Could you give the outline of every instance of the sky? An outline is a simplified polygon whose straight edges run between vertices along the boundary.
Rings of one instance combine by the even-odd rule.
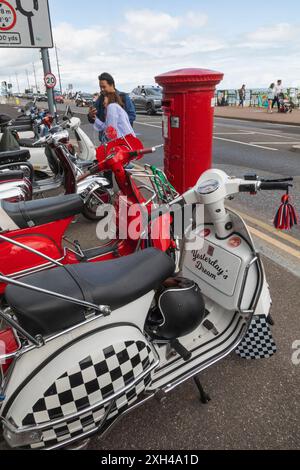
[[[64,90],[71,83],[76,90],[95,92],[98,88],[97,76],[103,72],[109,72],[115,77],[118,89],[129,92],[138,85],[154,84],[154,76],[172,70],[194,67],[213,69],[224,73],[224,79],[219,88],[238,88],[245,83],[248,88],[266,88],[275,80],[282,79],[285,86],[300,87],[300,3],[293,0],[253,0],[246,2],[231,0],[115,0],[107,1],[91,0],[87,2],[76,0],[49,0],[54,41],[57,45],[63,85]],[[38,82],[42,83],[43,74],[38,50],[28,49],[0,49],[0,81],[11,79],[16,93],[16,72],[22,92],[27,85],[26,70],[28,70],[30,84],[34,84],[32,63],[35,64]],[[54,50],[50,52],[53,72],[57,74]]]

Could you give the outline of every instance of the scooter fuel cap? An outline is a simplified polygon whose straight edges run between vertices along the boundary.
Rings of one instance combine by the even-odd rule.
[[[199,194],[204,195],[212,194],[220,188],[220,183],[216,180],[209,180],[202,183],[202,184],[198,186],[197,191]]]

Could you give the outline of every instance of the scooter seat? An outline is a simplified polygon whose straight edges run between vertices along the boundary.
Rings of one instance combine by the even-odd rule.
[[[11,120],[12,122],[12,117],[6,114],[1,113],[0,116],[0,125],[6,124],[10,122]]]
[[[81,196],[76,194],[71,194],[38,200],[17,202],[18,203],[12,203],[5,201],[1,201],[1,207],[20,229],[25,229],[34,225],[41,225],[45,224],[70,217],[80,213],[84,206]]]
[[[28,139],[24,138],[18,140],[18,144],[22,147],[33,148],[42,148],[46,147],[47,144],[46,143],[42,143],[36,144],[35,145],[36,139]]]
[[[162,251],[151,248],[112,261],[93,263],[84,263],[50,270],[24,277],[21,281],[29,285],[44,289],[81,300],[91,302],[97,305],[109,305],[113,311],[134,301],[159,287],[164,280],[173,275],[175,268],[173,260]],[[7,286],[5,294],[7,302],[15,314],[20,325],[29,333],[33,335],[41,334],[47,336],[66,329],[85,321],[86,310],[81,306],[41,293],[31,291],[27,289],[14,286]]]
[[[19,149],[21,150],[15,150],[0,152],[0,165],[6,165],[4,164],[14,163],[25,162],[29,160],[30,158],[30,153],[28,150],[24,149]]]
[[[23,171],[17,170],[13,170],[11,171],[4,171],[0,172],[0,182],[4,182],[11,181],[19,180],[23,179],[24,175]]]

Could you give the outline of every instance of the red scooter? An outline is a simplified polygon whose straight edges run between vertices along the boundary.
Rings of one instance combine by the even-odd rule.
[[[106,245],[83,251],[77,241],[71,249],[63,246],[64,235],[75,215],[81,213],[84,201],[81,196],[75,194],[27,202],[11,203],[3,201],[0,210],[0,223],[2,230],[0,234],[0,272],[5,276],[17,279],[29,274],[58,266],[90,261],[91,262],[104,261],[127,255],[151,245],[164,251],[175,248],[174,242],[170,239],[159,238],[151,241],[151,236],[144,240],[139,239],[143,232],[142,224],[137,229],[137,236],[130,238],[130,234],[122,239],[118,238],[119,231],[124,230],[122,217],[117,217],[117,238],[111,241]],[[120,139],[98,149],[97,156],[99,163],[95,165],[94,170],[99,171],[112,170],[120,189],[115,200],[115,209],[118,214],[121,203],[126,203],[129,225],[135,216],[131,216],[129,211],[133,204],[138,204],[149,211],[154,200],[155,191],[143,185],[139,188],[132,178],[137,174],[147,178],[147,172],[133,172],[124,168],[130,162],[156,150],[154,149],[142,149],[142,143],[137,139],[126,140]],[[155,224],[162,226],[169,223],[170,216],[166,214],[156,220]],[[152,191],[152,196],[147,202],[142,193],[143,188]],[[5,284],[0,284],[0,294],[4,292]],[[156,234],[161,229],[156,227]]]

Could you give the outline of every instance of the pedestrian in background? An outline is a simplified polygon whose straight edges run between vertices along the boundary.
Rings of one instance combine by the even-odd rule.
[[[106,93],[104,97],[104,108],[106,109],[105,118],[103,121],[97,117],[96,117],[94,125],[95,130],[102,132],[109,132],[113,135],[113,139],[117,139],[131,135],[135,137],[134,131],[130,123],[128,114],[124,109],[124,105],[122,100],[119,94],[115,90],[115,92]]]
[[[99,77],[99,84],[101,92],[100,96],[91,108],[88,115],[88,119],[90,123],[94,124],[97,117],[100,121],[105,122],[106,118],[106,108],[104,102],[105,95],[109,93],[117,93],[121,100],[123,104],[125,110],[128,115],[129,120],[131,127],[136,119],[136,114],[134,105],[131,99],[128,94],[121,92],[116,89],[115,82],[113,78],[110,74],[106,73],[102,73]],[[100,132],[100,137],[99,135],[100,142],[105,142],[105,136],[103,132]]]
[[[244,107],[244,104],[246,96],[246,85],[242,85],[241,89],[239,91],[239,106]]]
[[[278,80],[277,83],[277,84],[274,89],[274,97],[272,105],[272,109],[274,108],[275,104],[276,103],[277,103],[278,111],[279,113],[280,109],[280,98],[283,93],[283,91],[282,80]]]
[[[268,91],[268,113],[272,113],[272,109],[275,96],[275,83],[272,83],[269,88]]]

